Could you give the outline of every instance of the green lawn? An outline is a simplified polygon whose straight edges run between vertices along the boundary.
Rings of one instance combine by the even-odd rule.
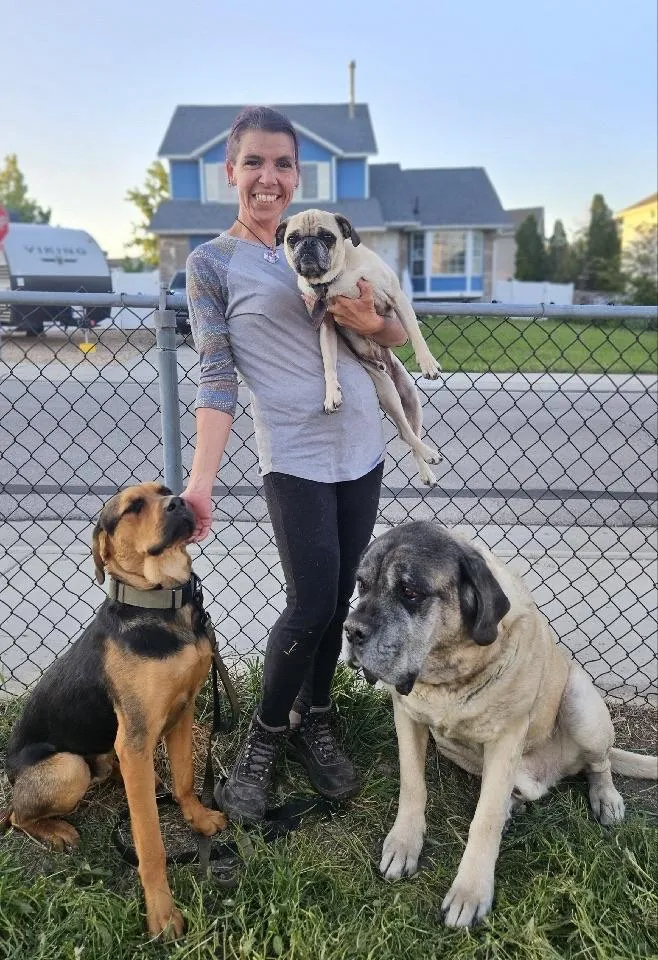
[[[477,781],[431,753],[427,765],[429,800],[427,841],[420,872],[413,878],[394,883],[383,882],[377,869],[381,843],[395,816],[398,785],[396,744],[389,695],[361,684],[348,670],[339,671],[337,697],[345,739],[360,768],[366,787],[329,822],[308,822],[300,831],[269,845],[257,841],[236,888],[226,890],[209,880],[200,882],[192,867],[170,867],[171,889],[189,924],[186,938],[173,945],[149,942],[143,931],[143,902],[135,872],[120,859],[111,842],[111,828],[124,800],[118,786],[99,786],[71,819],[81,831],[81,846],[74,854],[51,854],[21,835],[10,831],[0,842],[0,957],[15,960],[128,960],[155,958],[222,960],[398,960],[402,958],[466,960],[609,960],[633,960],[658,956],[658,912],[655,790],[647,784],[618,780],[627,803],[627,820],[615,828],[601,829],[589,812],[584,781],[579,778],[558,788],[519,817],[503,839],[497,874],[497,895],[492,915],[474,931],[449,931],[440,924],[438,909],[459,863],[477,798]],[[617,718],[620,741],[647,747],[655,743],[655,719],[637,711]],[[306,788],[294,766],[281,765],[279,796]],[[243,691],[242,731],[256,696],[258,677],[255,669]],[[0,754],[19,704],[0,705]],[[234,756],[240,735],[221,738],[215,760],[228,764]],[[7,786],[0,781],[0,807]]]
[[[430,348],[445,372],[465,371],[526,372],[636,373],[656,374],[658,370],[658,331],[640,330],[619,323],[602,325],[574,322],[547,320],[462,317],[450,318],[433,316],[420,318],[421,328]],[[396,351],[403,361],[409,361],[409,369],[418,370],[408,344]]]

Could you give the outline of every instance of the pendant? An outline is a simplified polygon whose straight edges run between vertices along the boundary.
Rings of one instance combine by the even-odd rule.
[[[278,262],[279,258],[277,251],[269,248],[264,252],[264,260],[270,264],[274,264]]]

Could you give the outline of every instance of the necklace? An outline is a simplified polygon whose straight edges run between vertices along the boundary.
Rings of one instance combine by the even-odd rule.
[[[235,221],[239,223],[249,232],[262,244],[267,248],[264,254],[264,260],[270,264],[274,264],[278,262],[279,258],[276,248],[276,239],[273,243],[271,247],[266,243],[250,228],[242,221],[237,216]]]

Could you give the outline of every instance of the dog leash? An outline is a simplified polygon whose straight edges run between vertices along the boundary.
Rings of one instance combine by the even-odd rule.
[[[203,868],[199,849],[193,847],[173,853],[166,853],[167,865],[185,865],[197,863],[201,878],[206,879],[210,876],[221,886],[232,887],[236,885],[240,866],[254,855],[255,849],[251,841],[251,836],[258,837],[261,842],[270,843],[283,836],[300,828],[311,813],[319,820],[328,820],[341,809],[340,803],[321,796],[296,796],[281,805],[267,810],[264,819],[261,823],[241,827],[241,836],[235,840],[220,840],[212,843],[212,838],[201,838],[208,841],[208,864]],[[113,842],[123,860],[133,867],[138,867],[138,859],[134,846],[126,837],[130,837],[129,812],[125,812],[115,825],[112,832]],[[167,792],[156,796],[158,808],[177,805],[171,793]]]

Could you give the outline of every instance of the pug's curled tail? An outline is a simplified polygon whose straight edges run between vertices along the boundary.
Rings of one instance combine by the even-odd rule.
[[[610,751],[610,759],[613,772],[626,776],[652,780],[658,779],[658,757],[649,755],[643,755],[612,747]]]

